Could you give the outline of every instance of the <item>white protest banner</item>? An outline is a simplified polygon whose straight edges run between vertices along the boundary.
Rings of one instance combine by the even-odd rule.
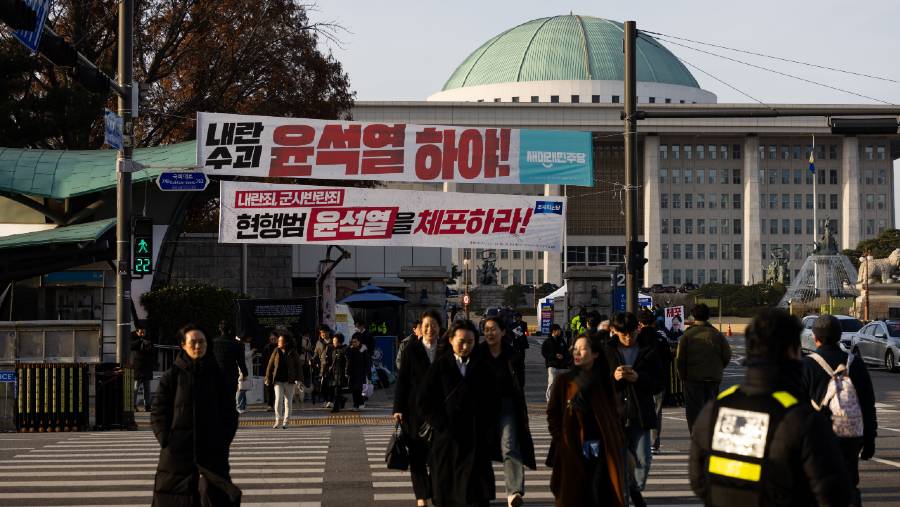
[[[665,327],[669,332],[680,335],[684,330],[684,306],[675,306],[673,307],[667,307],[664,309],[665,315]]]
[[[513,184],[557,184],[593,186],[592,144],[590,132],[415,125],[402,123],[371,123],[210,113],[197,113],[197,166],[210,175],[221,175],[413,182],[447,182]]]
[[[560,251],[565,220],[565,197],[557,197],[456,193],[358,188],[305,186],[221,181],[219,241],[223,243],[318,244],[332,244],[374,246],[461,247]]]

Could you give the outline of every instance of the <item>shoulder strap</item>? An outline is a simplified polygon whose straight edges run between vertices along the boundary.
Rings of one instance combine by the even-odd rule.
[[[827,373],[829,377],[833,377],[836,373],[824,359],[822,356],[817,353],[812,353],[807,356],[816,361],[823,370]]]

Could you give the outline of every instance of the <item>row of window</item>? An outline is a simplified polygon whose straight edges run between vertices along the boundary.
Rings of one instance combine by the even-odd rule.
[[[567,265],[608,265],[623,264],[625,260],[625,246],[567,246]]]
[[[523,251],[517,250],[509,250],[503,249],[499,251],[499,258],[503,260],[509,259],[511,254],[513,260],[517,260],[521,259],[523,255]],[[524,251],[524,257],[526,260],[530,260],[534,259],[536,254],[538,260],[543,260],[545,252],[541,251],[536,252],[532,251]],[[484,251],[492,251],[494,250],[476,249],[475,252],[475,259],[480,260],[484,258]],[[463,258],[471,261],[473,252],[472,249],[463,249]]]
[[[717,244],[709,244],[707,250],[707,245],[702,243],[698,244],[671,244],[671,254],[669,243],[661,243],[661,257],[664,261],[670,259],[675,260],[717,260],[721,258],[723,260],[742,260],[742,244],[738,243],[734,244],[722,244],[720,250]]]
[[[707,169],[671,169],[671,174],[667,168],[659,168],[659,183],[662,184],[670,183],[674,185],[685,184],[695,184],[699,185],[706,184],[733,184],[740,185],[742,181],[742,169]]]
[[[813,185],[814,174],[806,168],[801,169],[760,169],[758,175],[760,184],[779,185],[800,184]],[[821,168],[817,168],[816,175],[818,184],[830,184],[835,185],[839,184],[839,171],[834,169],[829,170]]]
[[[773,245],[761,244],[761,250],[763,263],[765,266],[769,262],[768,257],[769,249],[771,249],[773,254],[780,249],[787,260],[791,259],[792,251],[794,260],[800,260],[804,259],[811,254],[812,246],[808,244],[771,244]]]
[[[866,236],[870,237],[883,232],[887,227],[887,221],[883,219],[877,220],[877,230],[876,227],[876,221],[872,219],[866,219],[865,222],[865,232]]]
[[[761,219],[761,232],[776,235],[778,234],[787,235],[791,234],[798,235],[804,234],[804,224],[805,226],[805,234],[810,235],[814,234],[813,227],[814,223],[813,219],[768,219]],[[832,219],[832,224],[835,231],[839,230],[839,219]],[[819,232],[823,231],[825,223],[824,220],[820,220],[819,227]]]
[[[508,285],[510,282],[510,270],[512,273],[512,284],[518,285],[523,283],[523,277],[522,279],[523,270],[519,269],[507,270],[509,269],[499,269],[499,283],[502,285]],[[539,285],[545,283],[544,274],[544,270],[540,269],[536,270],[528,269],[524,271],[524,284],[529,285]],[[537,279],[535,279],[535,273],[537,273]]]
[[[715,209],[718,207],[722,209],[727,209],[730,207],[737,210],[741,209],[742,203],[742,193],[726,194],[709,193],[707,198],[706,194],[700,193],[695,194],[691,193],[687,193],[683,194],[684,199],[682,202],[682,194],[678,193],[672,193],[670,202],[670,194],[664,193],[660,193],[660,207],[667,210],[671,204],[671,209],[679,209],[683,207],[686,209],[692,209],[696,206],[697,209]]]
[[[695,283],[699,285],[703,285],[707,283],[734,283],[738,284],[742,283],[742,269],[737,269],[732,270],[724,269],[709,269],[707,278],[707,270],[703,269],[684,269],[686,270],[676,269],[672,270],[666,269],[662,269],[662,283],[665,285],[680,285],[683,283]]]
[[[570,95],[570,103],[581,103],[581,95]],[[560,95],[552,95],[548,97],[550,103],[560,103]],[[602,95],[591,95],[591,103],[602,103],[601,99]],[[620,95],[613,95],[609,98],[611,103],[621,103]],[[540,96],[530,96],[530,103],[540,103]],[[648,103],[652,104],[657,103],[657,97],[646,97]],[[512,96],[510,102],[517,103],[521,102],[521,97],[517,96]],[[664,103],[669,104],[673,103],[673,99],[669,98],[664,98]],[[498,103],[502,102],[502,98],[494,98],[493,102]],[[678,103],[685,104],[686,100],[678,99]],[[637,102],[640,103],[642,98],[636,97]],[[476,101],[479,102],[485,102],[484,98]],[[693,101],[690,103],[694,104],[697,102]]]
[[[671,219],[671,221],[671,234],[675,235],[686,234],[708,234],[716,234],[729,235],[731,234],[738,235],[742,234],[742,219],[704,219],[700,218],[696,219],[696,230],[695,227],[695,219],[687,218],[683,220],[684,227],[682,228],[682,219]],[[669,227],[670,219],[664,218],[660,221],[661,227],[661,234],[670,234],[670,229]]]
[[[695,158],[698,160],[716,160],[717,158],[723,160],[729,160],[729,154],[732,159],[737,160],[741,159],[741,144],[730,144],[730,152],[728,144],[717,145],[713,144],[703,145],[680,145],[674,144],[670,146],[665,144],[660,144],[659,149],[659,156],[660,160],[680,160],[683,152],[684,160],[691,160]]]

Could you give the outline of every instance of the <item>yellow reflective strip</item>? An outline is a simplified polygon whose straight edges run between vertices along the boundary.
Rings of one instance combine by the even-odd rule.
[[[750,463],[711,455],[708,468],[710,473],[753,482],[759,482],[761,474],[761,465]]]
[[[734,385],[724,390],[724,391],[718,394],[717,399],[720,400],[732,394],[738,389],[739,385]]]
[[[796,398],[788,392],[784,391],[778,391],[773,393],[772,392],[772,396],[783,405],[784,408],[788,408],[799,402]]]

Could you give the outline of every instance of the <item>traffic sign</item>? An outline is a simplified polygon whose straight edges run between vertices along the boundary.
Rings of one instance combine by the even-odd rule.
[[[204,172],[165,172],[160,174],[157,180],[157,183],[161,191],[203,191],[208,187],[209,179]]]
[[[14,36],[24,45],[30,49],[33,54],[37,52],[44,26],[48,15],[50,4],[50,0],[25,0],[25,2],[35,13],[35,27],[31,30],[22,29],[14,31]]]
[[[13,370],[2,370],[0,373],[0,383],[16,383],[16,372]]]
[[[122,118],[112,111],[106,110],[104,119],[105,127],[104,140],[107,145],[114,149],[119,150],[123,149],[123,122]]]

